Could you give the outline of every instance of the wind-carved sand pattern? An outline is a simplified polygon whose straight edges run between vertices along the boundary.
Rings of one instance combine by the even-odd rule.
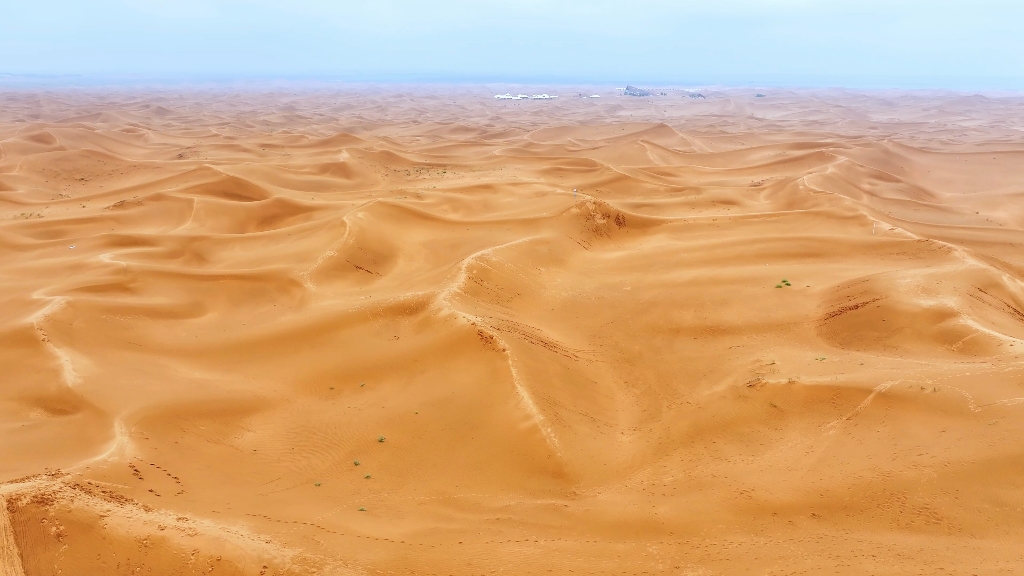
[[[45,307],[32,315],[29,320],[42,343],[57,361],[60,367],[63,383],[70,388],[76,387],[81,381],[74,368],[71,358],[67,352],[54,344],[42,326],[50,314],[57,312],[67,303],[67,299],[62,297],[45,297],[49,302]]]
[[[828,435],[834,434],[842,424],[854,418],[868,407],[876,396],[885,392],[894,385],[899,384],[900,380],[884,382],[873,388],[865,399],[846,415],[834,421],[827,424],[824,429]]]
[[[545,422],[544,416],[537,407],[528,389],[520,377],[512,351],[505,340],[500,336],[499,331],[492,328],[485,318],[459,310],[450,299],[468,279],[467,267],[472,263],[477,263],[483,258],[493,255],[496,251],[533,240],[535,238],[523,238],[499,245],[480,250],[463,259],[458,265],[455,276],[438,295],[438,301],[442,307],[455,313],[483,332],[497,343],[500,350],[506,357],[513,384],[518,395],[521,399],[525,409],[542,433],[554,453],[561,455],[557,437]]]
[[[541,109],[471,88],[335,89],[321,91],[0,93],[0,576],[71,574],[377,575],[732,574],[1021,573],[1024,382],[1024,98],[775,91],[765,99],[744,90],[708,91],[702,100],[683,96],[548,100]]]
[[[349,241],[351,226],[347,218],[351,215],[351,211],[341,219],[345,224],[345,231],[342,237],[335,242],[331,244],[331,248],[326,251],[317,258],[310,267],[303,271],[300,275],[303,283],[310,291],[314,292],[318,291],[310,276],[329,259],[338,255],[337,250]]]
[[[124,461],[130,446],[130,435],[126,425],[122,418],[116,418],[113,425],[114,437],[109,443],[105,450],[95,456],[83,460],[71,469],[79,471],[86,467],[95,463],[100,464],[107,463],[111,461]]]

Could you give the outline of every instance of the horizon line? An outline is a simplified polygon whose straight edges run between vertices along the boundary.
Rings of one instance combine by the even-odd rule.
[[[460,85],[583,86],[624,86],[629,84],[647,87],[690,87],[808,89],[888,90],[970,92],[985,91],[1008,92],[1024,92],[1024,77],[994,76],[881,75],[829,76],[817,74],[755,74],[712,77],[701,75],[690,78],[660,78],[643,75],[635,78],[611,77],[598,78],[594,77],[544,74],[518,74],[494,75],[438,72],[369,74],[365,73],[215,73],[53,72],[0,72],[0,89],[18,83],[22,87],[64,85],[75,87],[121,86],[146,84],[156,86],[191,84],[209,85],[271,83],[375,84],[392,85]]]

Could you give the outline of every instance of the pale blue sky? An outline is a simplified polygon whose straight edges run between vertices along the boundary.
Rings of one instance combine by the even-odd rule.
[[[425,80],[593,83],[820,85],[860,87],[943,87],[965,89],[1024,89],[1024,0],[488,0],[295,0],[276,2],[265,0],[12,0],[0,12],[0,73],[67,74],[169,78],[323,77],[348,80]]]

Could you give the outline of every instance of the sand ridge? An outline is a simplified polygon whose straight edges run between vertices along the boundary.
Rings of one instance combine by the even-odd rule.
[[[0,91],[0,356],[5,374],[0,399],[0,566],[5,574],[379,574],[547,574],[1017,573],[1021,570],[1024,373],[1024,120],[1024,99],[940,93],[769,92],[706,90],[706,97],[627,98],[605,88],[601,99],[496,102],[485,87],[317,87],[270,89]]]

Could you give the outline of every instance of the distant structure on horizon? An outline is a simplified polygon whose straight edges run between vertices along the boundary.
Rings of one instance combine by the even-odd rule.
[[[634,87],[630,85],[627,85],[624,90],[623,94],[627,96],[644,97],[650,96],[653,94],[649,91],[641,88]]]
[[[539,100],[554,99],[558,98],[557,94],[554,96],[546,94],[542,94],[530,96],[523,94],[519,94],[514,96],[509,93],[504,94],[499,94],[494,96],[495,99],[506,100],[516,100],[539,99]]]
[[[689,97],[693,99],[706,99],[706,98],[703,94],[699,93],[691,93],[690,92]]]
[[[656,92],[652,90],[645,89],[627,85],[623,90],[623,94],[627,96],[645,97],[648,96],[667,96],[666,91],[660,91]]]

